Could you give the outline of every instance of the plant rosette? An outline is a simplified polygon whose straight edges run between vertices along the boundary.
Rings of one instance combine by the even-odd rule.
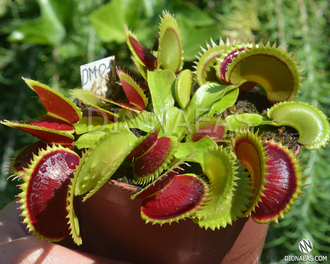
[[[159,30],[159,37],[153,50],[149,51],[138,40],[137,36],[125,26],[124,31],[134,63],[141,74],[140,80],[117,67],[118,84],[117,88],[125,93],[126,98],[113,100],[82,89],[72,90],[72,95],[79,101],[77,105],[46,85],[29,79],[24,79],[28,86],[37,93],[47,111],[47,115],[32,120],[15,122],[1,121],[4,125],[25,131],[37,137],[38,141],[26,147],[14,157],[11,172],[24,180],[19,196],[25,223],[34,234],[48,241],[59,241],[70,233],[74,242],[79,245],[83,243],[78,217],[74,210],[75,196],[86,202],[112,179],[136,186],[136,192],[131,194],[132,202],[140,201],[139,216],[145,222],[162,226],[188,219],[198,228],[213,232],[224,229],[247,217],[261,224],[276,222],[286,214],[303,192],[304,169],[298,156],[300,147],[313,150],[323,147],[329,142],[330,127],[327,117],[317,108],[306,103],[294,101],[297,97],[302,79],[294,58],[279,46],[260,43],[233,43],[220,41],[219,46],[213,42],[198,55],[194,72],[183,68],[184,58],[181,33],[174,17],[167,12],[163,12]],[[258,90],[261,85],[264,91]]]

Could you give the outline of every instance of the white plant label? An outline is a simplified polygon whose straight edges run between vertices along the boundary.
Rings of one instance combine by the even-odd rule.
[[[115,60],[115,56],[111,56],[106,58],[102,59],[80,66],[81,80],[83,90],[87,90],[99,95],[106,97],[108,97],[111,92],[110,89],[115,84],[116,80]]]

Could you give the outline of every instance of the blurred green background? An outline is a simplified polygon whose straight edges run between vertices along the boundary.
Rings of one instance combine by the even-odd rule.
[[[93,1],[85,0],[0,0],[0,120],[25,120],[46,113],[33,91],[26,86],[21,77],[27,77],[44,83],[69,96],[68,89],[80,87],[80,65],[111,55],[116,55],[116,64],[121,66],[131,64],[129,51],[126,45],[122,25],[127,24],[137,35],[139,40],[146,46],[152,47],[156,38],[162,10],[168,10],[175,15],[182,33],[185,53],[185,67],[190,68],[195,57],[211,38],[218,44],[220,38],[238,39],[245,41],[260,41],[280,44],[296,57],[304,78],[299,98],[321,109],[330,117],[330,4],[328,0],[286,0],[214,1],[196,0],[192,1],[142,0],[114,0],[110,1],[98,0]],[[313,255],[325,255],[330,260],[330,146],[318,151],[305,151],[300,155],[307,159],[303,162],[308,166],[306,175],[310,175],[304,183],[311,184],[303,190],[307,193],[296,204],[291,212],[285,216],[285,220],[270,226],[262,257],[261,263],[285,263],[284,256],[300,254],[297,249],[297,244],[302,238],[312,240],[314,245]],[[20,182],[8,180],[8,165],[12,156],[26,145],[36,140],[31,135],[0,125],[0,209],[14,199],[19,190],[16,186]],[[134,72],[134,67],[126,66],[127,70]]]

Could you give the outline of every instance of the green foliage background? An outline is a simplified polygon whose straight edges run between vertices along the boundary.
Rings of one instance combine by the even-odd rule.
[[[191,67],[194,55],[201,51],[199,45],[206,47],[206,42],[210,42],[210,36],[217,43],[222,38],[256,41],[263,39],[264,43],[269,40],[271,44],[275,41],[296,56],[304,76],[302,92],[299,98],[318,107],[330,117],[330,44],[330,4],[328,0],[282,0],[216,1],[194,0],[190,1],[142,0],[113,0],[109,2],[102,0],[51,0],[47,1],[35,0],[2,0],[0,7],[0,119],[21,120],[35,117],[37,113],[42,115],[44,110],[34,93],[21,80],[22,76],[37,80],[50,86],[69,96],[68,89],[80,87],[80,65],[115,54],[117,65],[130,64],[130,54],[124,42],[123,25],[126,24],[133,29],[142,43],[151,47],[155,39],[161,12],[166,9],[175,15],[183,35],[183,42],[185,53],[186,67]],[[330,251],[330,146],[318,151],[305,151],[300,155],[307,159],[303,162],[308,166],[306,175],[310,175],[305,182],[311,185],[305,188],[306,194],[298,201],[284,221],[270,226],[262,257],[262,263],[285,263],[284,255],[299,255],[296,244],[303,238],[311,239],[314,244],[313,255],[328,255]],[[19,190],[16,186],[19,181],[8,181],[8,165],[13,154],[35,140],[32,136],[0,125],[0,209],[14,199]],[[126,70],[135,71],[134,67],[126,66]]]

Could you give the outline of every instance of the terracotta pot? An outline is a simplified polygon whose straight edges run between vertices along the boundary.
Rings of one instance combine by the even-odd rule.
[[[80,203],[80,211],[82,224],[83,242],[90,252],[108,258],[127,261],[137,264],[141,263],[146,264],[188,264],[240,263],[259,263],[260,257],[269,225],[257,225],[251,218],[241,218],[226,228],[214,231],[203,229],[189,219],[170,224],[158,225],[147,224],[140,218],[140,211],[141,199],[131,200],[130,196],[136,190],[134,186],[111,181],[84,203]]]

